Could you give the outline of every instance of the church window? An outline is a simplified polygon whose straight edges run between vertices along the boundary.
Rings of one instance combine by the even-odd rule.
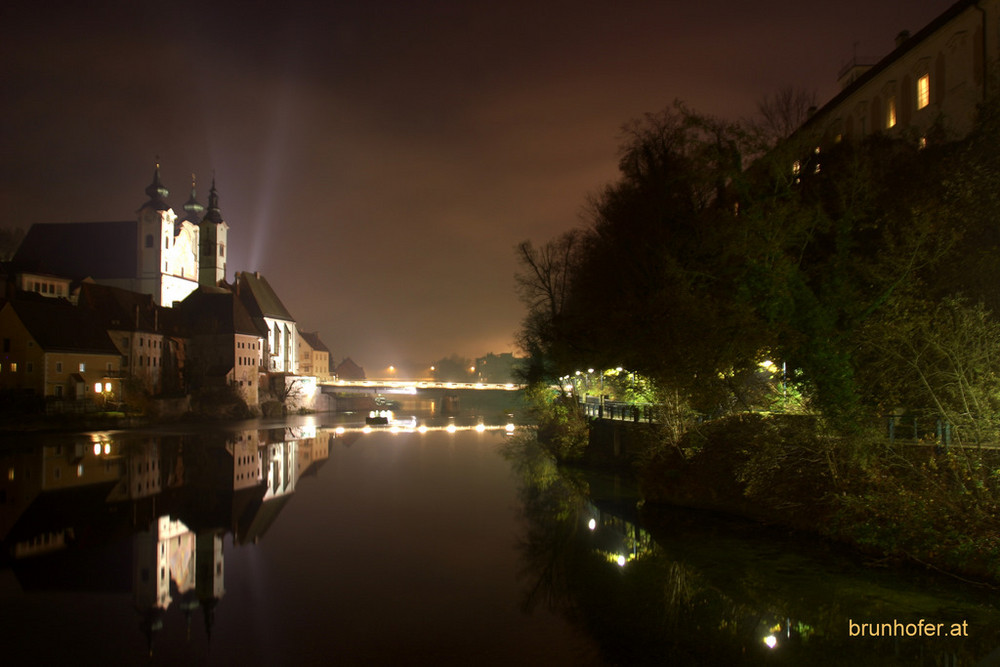
[[[887,110],[886,127],[887,129],[892,128],[896,125],[897,120],[896,111],[896,102],[895,97],[889,97],[887,101]]]
[[[224,258],[225,254],[225,249],[224,244],[219,243],[219,256]]]
[[[145,247],[148,248],[152,248],[154,244],[153,240],[153,236],[150,234],[145,237]]]
[[[169,249],[169,237],[164,237],[164,249]]]
[[[929,74],[925,74],[917,80],[917,109],[923,109],[929,105],[930,92],[929,83]]]

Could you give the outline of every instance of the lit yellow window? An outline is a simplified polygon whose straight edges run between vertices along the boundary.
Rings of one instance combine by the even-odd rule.
[[[929,74],[926,74],[918,79],[917,86],[917,108],[920,109],[924,108],[929,105],[930,90],[929,83]]]
[[[888,100],[888,105],[886,125],[887,128],[891,128],[895,126],[897,121],[896,114],[896,108],[895,97],[890,97]]]

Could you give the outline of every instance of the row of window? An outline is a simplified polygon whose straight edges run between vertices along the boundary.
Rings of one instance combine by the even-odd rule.
[[[37,281],[28,281],[27,286],[27,290],[37,293],[44,294],[48,294],[58,296],[66,296],[66,284],[60,283]]]
[[[154,339],[149,339],[149,347],[158,349],[162,349],[163,345],[162,340]],[[129,337],[122,337],[121,341],[122,346],[125,350],[129,348]],[[138,343],[139,347],[145,347],[146,339],[140,336],[138,339]]]
[[[919,110],[928,106],[930,102],[930,79],[929,74],[925,74],[917,80],[916,90],[917,94],[916,99],[916,108]],[[886,129],[894,128],[897,123],[897,110],[896,95],[890,95],[887,102]]]
[[[152,234],[148,234],[145,238],[145,242],[144,244],[146,248],[153,248],[154,244],[154,238]],[[164,236],[164,250],[170,250],[170,236]],[[225,244],[221,243],[218,245],[219,251],[219,257],[225,257]],[[211,255],[211,245],[206,244],[205,246],[204,255]]]

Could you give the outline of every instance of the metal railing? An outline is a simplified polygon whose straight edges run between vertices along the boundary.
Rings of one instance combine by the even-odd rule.
[[[587,397],[580,404],[586,416],[598,419],[607,419],[621,421],[630,421],[636,423],[654,423],[656,419],[656,405],[645,403],[633,403],[603,400],[593,397]]]

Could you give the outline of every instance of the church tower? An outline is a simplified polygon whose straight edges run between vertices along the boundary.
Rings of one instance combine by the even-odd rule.
[[[175,214],[165,202],[169,192],[160,179],[160,166],[157,161],[152,182],[144,191],[149,198],[138,210],[137,259],[138,257],[137,276],[139,284],[137,291],[152,295],[157,304],[170,306],[170,303],[163,303],[163,285],[162,276],[169,271],[167,252],[170,248],[174,233]]]
[[[225,280],[227,257],[228,224],[223,220],[218,201],[218,195],[214,179],[210,190],[208,210],[204,217],[199,224],[200,230],[201,253],[199,275],[199,284],[205,286],[216,286]]]

